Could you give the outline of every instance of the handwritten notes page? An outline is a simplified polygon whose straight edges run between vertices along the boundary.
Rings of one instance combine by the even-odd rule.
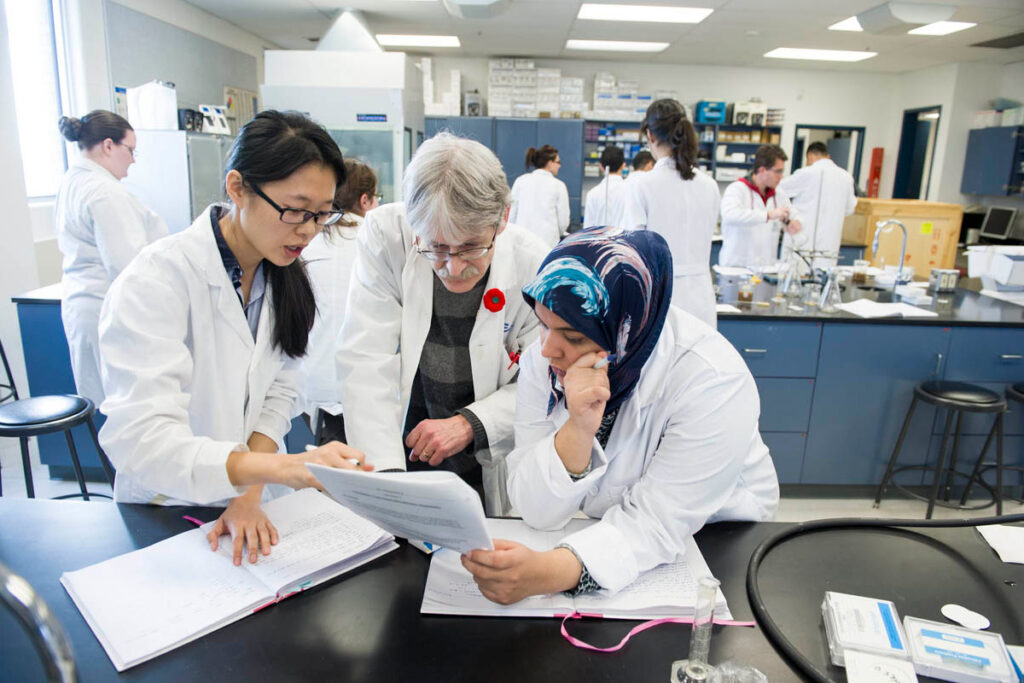
[[[206,527],[185,532],[153,545],[61,576],[61,581],[119,672],[180,646],[252,613],[256,609],[301,588],[312,586],[398,548],[389,534],[310,488],[272,501],[263,507],[281,535],[270,556],[260,556],[256,564],[233,565],[229,539],[223,538],[218,552],[211,552],[205,537]]]
[[[489,601],[480,593],[470,574],[462,567],[458,553],[446,549],[433,554],[420,613],[497,616],[554,616],[576,611],[601,615],[608,618],[649,619],[668,617],[692,617],[696,603],[697,578],[712,575],[692,537],[687,543],[684,555],[678,561],[661,565],[641,575],[633,584],[614,594],[604,591],[572,598],[559,594],[532,596],[512,605],[504,606]],[[487,519],[487,526],[493,537],[516,541],[536,550],[548,550],[558,545],[564,537],[596,521],[573,519],[565,529],[557,531],[542,531],[531,528],[520,520]],[[720,590],[716,606],[716,618],[731,619],[724,596]]]

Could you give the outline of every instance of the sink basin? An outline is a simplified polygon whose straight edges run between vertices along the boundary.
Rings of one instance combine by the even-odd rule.
[[[890,291],[890,288],[885,288],[874,286],[857,286],[857,289],[868,292],[877,292]]]

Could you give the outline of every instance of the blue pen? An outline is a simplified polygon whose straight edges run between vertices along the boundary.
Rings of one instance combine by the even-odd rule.
[[[596,362],[593,366],[595,370],[604,368],[610,363],[615,361],[617,357],[616,354],[611,354]]]

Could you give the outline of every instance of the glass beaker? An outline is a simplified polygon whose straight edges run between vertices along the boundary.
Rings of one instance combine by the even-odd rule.
[[[826,286],[820,300],[820,310],[825,313],[833,313],[839,310],[838,305],[842,302],[838,271],[834,269],[830,269],[828,273],[828,278]]]
[[[868,267],[870,266],[870,261],[860,259],[854,260],[851,283],[856,284],[864,284],[867,280]]]
[[[822,288],[820,283],[812,282],[804,285],[802,290],[801,301],[804,306],[811,308],[817,307],[821,301]]]

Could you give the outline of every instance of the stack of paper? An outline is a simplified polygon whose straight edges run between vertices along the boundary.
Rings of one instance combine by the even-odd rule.
[[[205,537],[212,523],[144,548],[62,576],[61,581],[119,672],[178,647],[278,601],[357,567],[398,548],[391,535],[311,488],[268,502],[263,508],[281,536],[269,557],[260,555],[256,564],[233,565],[231,543],[223,538],[217,552],[211,551]]]
[[[641,575],[633,584],[613,595],[603,591],[571,598],[561,594],[532,596],[512,605],[501,605],[491,602],[481,594],[471,575],[461,564],[459,555],[449,549],[433,554],[420,613],[433,614],[476,615],[521,617],[556,616],[577,612],[609,618],[633,619],[692,618],[695,612],[698,578],[712,575],[692,537],[687,541],[685,552],[681,560],[659,566]],[[572,519],[565,529],[557,531],[542,531],[531,528],[519,520],[487,519],[488,529],[493,537],[521,543],[535,550],[545,551],[555,547],[567,535],[598,521],[594,520]],[[715,620],[732,620],[723,594],[719,591],[715,608]]]
[[[836,307],[863,318],[896,317],[937,317],[937,313],[929,311],[904,303],[881,303],[868,299],[859,299],[852,302],[838,304]]]

